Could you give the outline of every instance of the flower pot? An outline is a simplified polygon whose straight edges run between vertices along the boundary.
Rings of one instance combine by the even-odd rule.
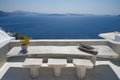
[[[20,54],[27,54],[28,51],[27,50],[28,46],[27,45],[23,45],[22,43],[21,48]]]
[[[26,45],[21,45],[21,49],[23,50],[26,50],[27,51],[28,46]]]

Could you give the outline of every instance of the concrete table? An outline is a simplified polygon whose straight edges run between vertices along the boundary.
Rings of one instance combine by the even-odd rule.
[[[48,59],[48,66],[55,68],[54,69],[54,75],[57,77],[61,75],[61,68],[65,67],[67,64],[67,60],[65,59],[54,59],[50,58],[52,59]]]
[[[39,69],[42,65],[42,59],[32,58],[26,58],[26,60],[24,62],[23,66],[31,69],[31,75],[34,79],[35,78],[39,77]]]
[[[87,57],[91,57],[91,60],[94,64],[95,66],[96,59],[97,57],[106,58],[117,58],[118,56],[118,54],[113,51],[109,46],[105,45],[94,45],[96,46],[92,46],[98,49],[97,52],[98,50],[98,54],[96,55],[91,54],[80,50],[79,51],[78,46],[30,46],[29,45],[27,54],[19,54],[21,49],[21,47],[14,47],[7,53],[7,57],[23,56],[32,56],[36,55],[42,57],[62,57],[66,58],[73,57],[71,58],[84,56]]]

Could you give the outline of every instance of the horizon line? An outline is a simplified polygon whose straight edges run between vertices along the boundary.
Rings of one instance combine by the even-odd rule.
[[[120,15],[120,14],[101,14],[89,13],[74,13],[76,12],[70,13],[50,13],[44,12],[32,11],[22,10],[18,10],[10,11],[0,10],[0,11],[7,12],[25,12],[32,13],[36,13],[41,14],[39,13],[46,14],[62,14],[60,15],[65,14],[72,14],[85,15],[117,15],[115,16],[119,15]]]

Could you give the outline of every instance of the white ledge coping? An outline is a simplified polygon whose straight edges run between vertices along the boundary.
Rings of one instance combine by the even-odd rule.
[[[64,42],[69,41],[67,42],[80,41],[85,41],[83,42],[92,41],[101,41],[105,42],[103,41],[107,42],[107,40],[103,39],[33,39],[29,41],[33,42],[37,42],[42,41],[40,42],[44,41],[48,42],[49,41],[53,41],[60,42],[58,41]],[[19,42],[21,40],[12,40],[9,42]]]
[[[111,40],[109,40],[107,41],[114,44],[118,44],[119,46],[120,42],[115,41]]]

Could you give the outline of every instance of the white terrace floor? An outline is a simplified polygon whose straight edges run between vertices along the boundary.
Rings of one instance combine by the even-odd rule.
[[[40,74],[39,78],[35,79],[31,78],[29,74],[30,74],[30,72],[29,68],[23,68],[22,66],[23,62],[21,61],[17,62],[10,60],[9,62],[5,62],[7,63],[1,68],[0,73],[0,80],[78,80],[75,76],[75,69],[71,67],[67,67],[62,69],[62,75],[59,77],[55,77],[53,76],[53,72],[52,68],[40,68]],[[87,70],[87,71],[86,75],[85,80],[120,80],[120,63],[119,61],[107,60],[97,60],[96,63],[96,67],[93,69]]]

